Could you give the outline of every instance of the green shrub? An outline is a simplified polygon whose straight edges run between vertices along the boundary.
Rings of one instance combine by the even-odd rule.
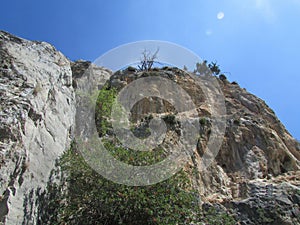
[[[39,224],[64,225],[115,225],[119,224],[130,225],[175,225],[200,224],[200,222],[208,222],[211,224],[232,224],[230,218],[227,214],[221,215],[211,212],[204,215],[199,208],[199,198],[195,189],[194,189],[189,175],[193,173],[182,170],[169,179],[154,185],[135,187],[118,184],[106,179],[93,170],[85,161],[80,152],[77,145],[73,143],[71,148],[61,158],[59,164],[63,174],[67,175],[63,181],[61,186],[53,183],[49,183],[47,193],[42,193],[40,197],[41,207],[39,211]],[[128,164],[141,166],[154,164],[163,160],[167,154],[161,146],[151,151],[138,151],[129,149],[124,147],[111,135],[106,139],[102,138],[104,145],[113,157],[118,160]],[[96,124],[101,137],[111,128],[110,117],[112,106],[117,94],[116,89],[110,89],[106,86],[97,93]],[[169,114],[163,118],[169,126],[176,127],[177,122],[175,115]],[[149,122],[154,116],[150,115],[144,119]],[[92,102],[96,101],[94,93],[92,97]],[[51,216],[42,212],[51,212]]]
[[[233,216],[225,212],[216,212],[218,211],[214,208],[210,208],[208,211],[203,214],[205,224],[222,225],[235,225],[236,223],[236,222]]]
[[[112,127],[110,122],[109,119],[111,115],[112,110],[112,106],[115,100],[117,94],[117,90],[114,88],[110,88],[110,89],[106,86],[104,86],[97,94],[97,101],[96,110],[96,124],[99,135],[102,136],[106,134],[108,130],[108,129]]]
[[[224,81],[228,79],[227,78],[224,74],[220,74],[219,76],[220,80]]]
[[[261,207],[258,207],[256,210],[256,212],[258,216],[258,221],[262,224],[272,224],[274,221],[274,219],[269,216],[271,215],[267,215],[269,214],[265,211],[265,209]]]
[[[212,62],[208,64],[208,66],[213,74],[213,75],[217,75],[216,76],[220,74],[221,70],[220,69],[218,64],[217,66],[217,62]]]
[[[207,75],[211,74],[216,76],[220,74],[221,71],[217,62],[212,62],[208,64],[207,65],[207,60],[204,60],[204,61],[200,63],[201,62],[196,63],[196,70],[195,68],[194,73],[199,73],[201,75]]]
[[[199,121],[201,126],[205,126],[207,123],[207,119],[205,117],[201,117]]]
[[[172,126],[173,125],[177,124],[176,123],[176,116],[173,114],[169,114],[165,115],[162,119],[167,123]]]
[[[195,200],[195,193],[191,187],[191,184],[185,171],[181,171],[171,178],[155,185],[138,187],[133,187],[117,184],[102,177],[90,168],[85,162],[81,155],[74,149],[70,149],[62,158],[61,163],[63,170],[70,175],[67,180],[68,184],[68,190],[64,198],[67,203],[60,209],[57,224],[107,224],[112,225],[119,224],[142,225],[160,224],[164,225],[187,224],[198,209],[198,204]],[[130,162],[130,157],[127,157],[127,150],[121,147],[117,148],[106,145],[115,151],[114,156],[121,158],[126,162]],[[142,159],[148,162],[149,158]]]

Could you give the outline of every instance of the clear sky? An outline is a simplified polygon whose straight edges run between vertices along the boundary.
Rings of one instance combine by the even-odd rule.
[[[236,81],[250,92],[265,100],[294,137],[300,140],[300,100],[300,74],[299,70],[300,60],[300,0],[172,0],[58,0],[45,1],[40,0],[11,0],[1,2],[0,29],[31,40],[42,40],[50,43],[72,60],[83,59],[93,61],[105,52],[122,44],[143,40],[158,40],[174,42],[193,51],[202,58],[211,61],[216,60],[230,81]]]

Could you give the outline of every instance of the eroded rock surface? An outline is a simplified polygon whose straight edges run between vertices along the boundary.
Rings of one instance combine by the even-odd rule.
[[[212,113],[204,93],[189,74],[176,68],[167,67],[156,71],[142,72],[125,70],[116,72],[109,81],[110,86],[119,90],[136,79],[151,76],[158,76],[170,79],[183,88],[191,97],[197,108],[201,124],[199,132],[200,137],[197,145],[197,149],[189,164],[190,168],[194,167],[198,168],[198,173],[190,176],[200,194],[203,205],[222,208],[231,212],[241,224],[300,224],[299,210],[300,206],[298,199],[300,191],[300,153],[299,144],[288,132],[265,102],[241,88],[235,83],[228,82],[226,78],[217,79],[225,98],[226,111],[226,129],[222,145],[215,160],[205,171],[201,170],[201,161],[212,131],[211,120]],[[175,115],[174,121],[176,122],[176,110],[168,102],[155,98],[147,98],[135,104],[131,112],[134,122],[141,124],[149,114],[160,117],[167,115]],[[164,140],[166,146],[173,145],[179,137],[175,132],[169,132]],[[175,91],[173,98],[177,98]],[[173,129],[181,129],[178,127]]]
[[[55,162],[64,151],[70,147],[76,115],[76,107],[86,111],[84,104],[89,104],[89,95],[83,95],[87,89],[101,88],[109,77],[108,86],[120,90],[129,83],[142,77],[159,76],[171,80],[182,87],[191,97],[197,108],[200,125],[198,142],[193,157],[186,167],[187,171],[194,168],[190,176],[201,197],[201,203],[204,211],[212,207],[229,212],[242,224],[300,224],[300,218],[300,162],[300,145],[288,132],[265,102],[244,90],[235,83],[228,82],[224,76],[217,80],[225,98],[226,112],[226,129],[222,145],[215,160],[205,172],[201,170],[201,159],[210,138],[212,126],[211,110],[203,91],[187,73],[177,68],[168,67],[147,72],[140,72],[132,68],[111,75],[110,71],[82,60],[72,63],[52,46],[44,42],[31,42],[0,31],[0,172],[0,223],[11,224],[38,224],[41,208],[39,197],[44,191],[52,171],[55,167]],[[181,128],[174,108],[170,102],[157,98],[146,98],[133,106],[131,122],[139,126],[136,132],[141,136],[147,136],[145,129],[149,122],[149,115],[167,118],[169,131],[164,141],[166,146],[172,146],[180,136]],[[93,118],[77,118],[77,126],[85,126],[84,120]],[[88,128],[82,127],[84,131],[88,132]],[[75,88],[77,92],[77,99],[75,99]],[[47,216],[47,212],[42,212],[43,216]],[[178,93],[174,92],[174,99]]]
[[[72,85],[72,74],[69,60],[48,43],[28,41],[0,31],[0,152],[0,191],[1,195],[0,204],[0,221],[6,224],[35,224],[37,220],[38,203],[37,197],[44,189],[49,179],[50,173],[54,168],[56,160],[65,150],[69,148],[75,115],[75,96]]]

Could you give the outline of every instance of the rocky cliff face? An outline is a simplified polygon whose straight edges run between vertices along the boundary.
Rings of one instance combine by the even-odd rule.
[[[69,60],[48,43],[42,42],[32,42],[16,37],[4,32],[0,32],[0,158],[0,168],[1,172],[0,179],[0,223],[11,224],[35,224],[39,205],[37,197],[44,189],[49,179],[50,173],[54,168],[56,160],[65,150],[69,148],[75,115],[75,97],[72,85],[72,74]]]
[[[37,224],[40,210],[38,197],[44,190],[57,159],[69,147],[72,136],[72,128],[75,123],[76,102],[74,89],[81,90],[85,88],[86,83],[102,86],[104,82],[111,74],[108,70],[94,66],[84,61],[71,62],[49,44],[42,42],[30,42],[1,31],[0,36],[0,97],[1,101],[0,114],[0,190],[2,195],[0,199],[0,222],[7,224]],[[191,177],[201,197],[201,204],[204,211],[212,208],[230,213],[242,224],[300,224],[300,150],[299,145],[283,126],[270,108],[260,99],[222,77],[218,82],[224,94],[227,113],[226,122],[227,127],[221,148],[215,160],[204,174],[200,167],[201,157],[211,135],[211,110],[205,103],[205,95],[188,74],[178,68],[166,68],[148,72],[138,72],[133,69],[120,71],[112,75],[107,85],[120,89],[135,80],[147,76],[158,75],[172,80],[182,87],[192,98],[198,109],[201,126],[196,152],[185,169],[196,168]],[[132,110],[132,122],[142,128],[149,114],[156,116],[174,113],[174,107],[168,102],[155,98],[147,98],[137,103]],[[165,139],[166,146],[178,138],[178,132],[170,132]],[[175,131],[180,130],[180,126],[170,126]]]
[[[205,99],[205,95],[189,74],[179,69],[167,67],[156,71],[141,72],[130,70],[119,71],[110,78],[109,86],[120,90],[134,80],[150,76],[159,76],[173,80],[179,85],[191,96],[199,114],[201,126],[199,132],[200,136],[194,158],[189,162],[190,167],[197,168],[196,176],[191,176],[201,197],[204,209],[217,206],[227,212],[230,208],[238,220],[245,224],[300,224],[299,198],[300,186],[300,151],[299,144],[288,132],[265,102],[241,88],[235,82],[231,83],[223,77],[217,81],[225,96],[226,112],[226,130],[222,145],[216,159],[205,172],[201,171],[200,161],[209,139],[212,127],[210,122],[212,113]],[[148,98],[136,103],[131,112],[135,124],[140,124],[150,115],[157,116],[176,113],[174,109],[169,103],[156,98]],[[164,140],[164,145],[175,143],[177,137],[170,133]],[[174,99],[178,93],[174,93]]]

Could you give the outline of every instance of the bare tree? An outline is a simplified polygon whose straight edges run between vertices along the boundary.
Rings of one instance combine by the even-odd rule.
[[[142,71],[148,71],[152,69],[153,65],[156,61],[155,60],[157,59],[157,55],[159,51],[159,47],[153,55],[151,51],[145,49],[142,53],[142,57],[140,63],[141,64],[137,67]]]

